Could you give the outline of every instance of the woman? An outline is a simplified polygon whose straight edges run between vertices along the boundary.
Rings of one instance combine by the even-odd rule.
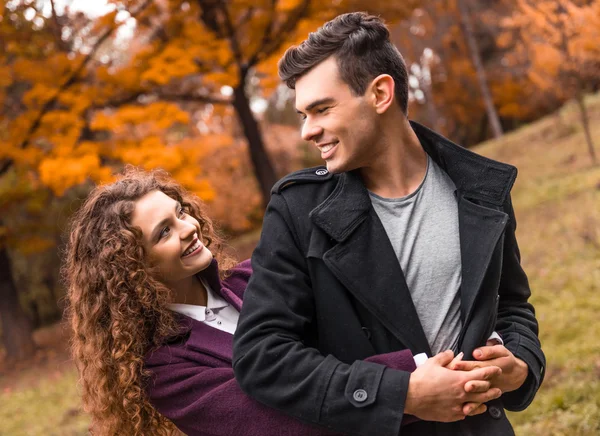
[[[324,435],[329,433],[265,407],[245,395],[235,381],[231,365],[232,340],[245,288],[251,273],[249,260],[237,265],[221,249],[221,241],[199,198],[185,190],[161,171],[148,172],[130,168],[116,182],[95,188],[72,220],[63,274],[68,287],[68,314],[73,332],[72,351],[80,373],[84,407],[91,414],[94,432],[103,435],[148,435],[171,434],[176,431],[173,423],[188,435]],[[367,359],[394,368],[411,371],[416,367],[409,350]]]

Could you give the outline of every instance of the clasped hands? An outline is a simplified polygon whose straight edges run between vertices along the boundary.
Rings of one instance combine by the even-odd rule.
[[[442,352],[429,359],[411,374],[404,412],[429,421],[450,422],[483,413],[487,410],[485,403],[501,396],[503,392],[508,392],[518,389],[524,382],[528,373],[528,366],[502,345],[494,345],[488,341],[487,345],[473,351],[474,362],[461,360],[458,354],[455,359],[452,350]]]

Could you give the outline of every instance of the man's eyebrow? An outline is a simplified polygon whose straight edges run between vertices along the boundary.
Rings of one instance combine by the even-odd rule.
[[[306,112],[310,111],[316,107],[321,105],[324,104],[329,104],[335,102],[334,98],[330,97],[326,97],[312,102],[305,109]],[[303,112],[299,111],[301,110],[296,109],[296,113],[302,114]]]
[[[158,223],[154,228],[151,234],[151,241],[155,241],[159,235],[156,233],[160,230],[162,230],[162,228],[170,219],[170,217],[166,218],[165,218]],[[180,205],[179,201],[178,200],[175,204],[175,208],[176,216]]]

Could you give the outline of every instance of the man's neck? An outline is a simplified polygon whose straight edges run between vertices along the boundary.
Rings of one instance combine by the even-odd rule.
[[[412,129],[408,120],[404,118],[402,122],[393,124],[390,128],[386,129],[382,139],[382,147],[376,157],[367,165],[359,169],[359,173],[368,190],[384,198],[400,198],[411,194],[419,187],[425,177],[427,166],[427,156],[420,143],[418,138]]]

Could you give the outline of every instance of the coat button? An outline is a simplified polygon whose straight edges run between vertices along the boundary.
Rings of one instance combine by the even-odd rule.
[[[498,407],[494,406],[490,406],[489,409],[488,408],[490,414],[493,418],[498,419],[502,416],[502,412],[501,411]]]
[[[361,328],[363,332],[369,341],[371,338],[371,332],[369,328],[365,327],[361,327]]]
[[[358,389],[354,391],[353,396],[354,400],[358,402],[362,402],[366,401],[368,396],[366,391],[363,389]]]

